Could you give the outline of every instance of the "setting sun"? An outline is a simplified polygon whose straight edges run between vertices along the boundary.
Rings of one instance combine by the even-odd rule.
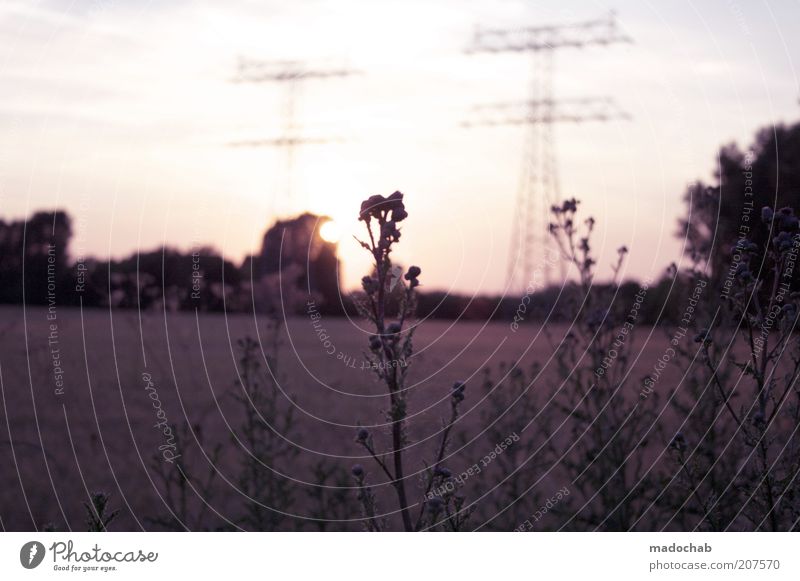
[[[325,241],[331,243],[338,243],[341,238],[341,229],[338,223],[332,220],[328,220],[321,225],[319,232],[321,238]]]

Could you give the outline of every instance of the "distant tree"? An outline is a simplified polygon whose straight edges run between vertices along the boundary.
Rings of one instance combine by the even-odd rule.
[[[326,242],[319,236],[319,228],[328,218],[309,213],[305,213],[295,218],[278,221],[265,233],[260,254],[245,260],[242,269],[242,278],[257,283],[266,277],[272,279],[282,273],[280,284],[288,291],[309,292],[320,299],[323,312],[334,313],[341,313],[339,285],[337,247],[335,243]],[[277,297],[261,297],[263,308],[275,307]]]
[[[8,222],[0,221],[0,303],[21,303],[23,296],[28,304],[47,304],[48,300],[59,302],[68,285],[69,243],[72,235],[71,220],[65,212],[58,210],[50,212],[37,212],[30,219]]]
[[[339,290],[337,246],[320,238],[319,228],[328,218],[306,213],[295,218],[276,222],[265,234],[260,254],[247,258],[240,269],[210,247],[199,247],[187,252],[168,247],[133,254],[121,259],[102,260],[86,256],[77,264],[70,264],[69,245],[72,234],[71,220],[64,211],[37,212],[28,219],[6,222],[0,219],[0,303],[19,304],[25,299],[28,304],[45,305],[49,304],[151,309],[218,311],[242,311],[254,308],[276,310],[282,297],[289,313],[305,304],[309,292],[317,300],[320,311],[337,314],[343,312]]]
[[[106,271],[104,278],[109,285],[109,300],[112,305],[121,307],[164,308],[168,310],[223,310],[224,294],[239,287],[240,273],[238,268],[209,247],[200,247],[186,253],[167,247],[151,251],[134,254],[122,260],[103,265],[97,270]]]
[[[726,145],[720,150],[713,182],[709,184],[699,181],[687,188],[684,198],[687,205],[687,214],[680,222],[678,236],[686,238],[686,253],[698,261],[709,261],[709,274],[718,281],[726,277],[737,242],[744,235],[749,235],[755,230],[762,239],[766,234],[757,226],[761,218],[761,208],[767,206],[776,211],[785,206],[800,207],[800,122],[792,125],[777,125],[763,128],[756,133],[754,141],[748,150],[742,151],[737,144]],[[762,248],[764,243],[761,239],[754,241]]]

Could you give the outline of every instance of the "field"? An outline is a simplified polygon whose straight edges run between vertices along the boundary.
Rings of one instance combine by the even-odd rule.
[[[163,451],[167,440],[159,427],[155,398],[169,424],[194,426],[191,456],[193,464],[206,471],[214,445],[224,445],[210,506],[231,526],[236,526],[235,505],[243,499],[237,483],[236,441],[243,418],[242,406],[237,401],[237,341],[249,335],[267,345],[273,336],[269,321],[246,315],[136,313],[128,311],[58,309],[48,320],[48,309],[4,307],[0,355],[2,370],[2,414],[0,418],[0,517],[5,530],[33,529],[52,522],[57,528],[84,528],[84,507],[90,491],[110,492],[114,507],[122,510],[114,525],[121,529],[153,528],[146,516],[163,513],[162,487],[153,466],[165,466]],[[281,330],[277,374],[279,388],[294,400],[296,429],[292,444],[301,451],[285,472],[295,487],[314,488],[311,467],[322,459],[346,469],[365,460],[363,451],[354,442],[355,427],[379,424],[385,407],[385,393],[363,358],[368,335],[361,320],[321,319],[315,327],[310,318],[298,317],[286,321]],[[410,470],[422,469],[420,449],[432,446],[448,413],[450,387],[456,381],[467,382],[466,406],[456,428],[460,435],[452,464],[453,470],[470,467],[494,449],[486,429],[495,427],[483,385],[487,368],[500,380],[499,364],[518,360],[521,368],[538,361],[546,367],[523,397],[545,404],[561,383],[548,361],[555,350],[541,328],[526,324],[514,333],[506,323],[483,324],[423,321],[418,326],[408,391],[411,432]],[[631,344],[636,362],[626,387],[634,400],[642,390],[641,379],[662,355],[666,344],[663,333],[640,329]],[[470,491],[491,490],[493,466],[488,466],[468,482]],[[547,495],[563,485],[554,470],[537,484]],[[305,518],[310,508],[303,501],[295,503],[291,513]],[[679,375],[669,371],[658,386],[665,391]],[[556,341],[567,331],[566,326],[548,329]],[[361,528],[357,520],[335,528]],[[381,490],[381,475],[373,472],[376,489]],[[534,425],[518,437],[533,438]],[[291,406],[285,395],[280,396],[282,406]],[[195,436],[202,442],[202,453],[193,441]],[[175,450],[186,459],[189,451]],[[533,485],[536,474],[525,476]]]

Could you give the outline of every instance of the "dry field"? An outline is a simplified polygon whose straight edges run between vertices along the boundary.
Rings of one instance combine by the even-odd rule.
[[[106,490],[121,513],[112,529],[149,529],[148,516],[164,512],[152,461],[165,441],[153,403],[156,396],[169,423],[188,422],[203,445],[201,453],[195,445],[191,460],[202,467],[215,443],[224,444],[212,509],[234,523],[235,504],[243,497],[237,486],[236,441],[243,413],[235,399],[237,371],[236,341],[246,336],[269,341],[269,323],[247,315],[137,313],[124,311],[58,309],[54,321],[43,308],[3,307],[0,352],[2,371],[2,409],[0,416],[0,518],[6,530],[33,529],[49,522],[60,528],[84,529],[83,504],[91,491]],[[297,488],[311,486],[310,466],[324,458],[347,469],[361,461],[370,471],[377,491],[385,486],[354,440],[356,425],[381,425],[386,396],[362,357],[368,337],[360,322],[322,317],[323,338],[307,317],[289,319],[282,331],[278,375],[280,388],[293,398],[297,428],[294,444],[302,451],[286,472]],[[516,333],[505,323],[480,324],[433,321],[420,323],[415,338],[416,354],[412,363],[409,406],[412,448],[430,450],[448,409],[449,390],[455,380],[467,381],[466,411],[458,423],[459,443],[451,464],[454,470],[474,464],[495,447],[486,435],[484,370],[490,368],[497,380],[500,362],[542,363],[545,369],[526,394],[542,404],[560,387],[560,379],[547,364],[555,349],[540,328],[525,325]],[[640,329],[633,343],[637,360],[627,385],[632,397],[638,397],[642,379],[665,350],[663,332]],[[491,492],[492,466],[471,480],[469,490]],[[561,485],[555,472],[538,484],[547,491]],[[667,390],[679,375],[673,370],[661,379],[657,389]],[[422,456],[412,449],[408,473],[421,469]],[[558,340],[567,329],[551,328],[551,335]],[[305,509],[301,501],[292,511],[302,516]],[[358,522],[336,528],[359,529]],[[54,363],[60,364],[62,378],[58,378]]]

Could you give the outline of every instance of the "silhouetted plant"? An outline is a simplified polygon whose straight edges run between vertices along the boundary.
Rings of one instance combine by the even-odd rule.
[[[722,304],[722,311],[711,308],[711,281],[699,261],[695,261],[682,273],[674,264],[670,266],[664,279],[680,296],[677,306],[682,311],[673,324],[662,326],[663,335],[671,350],[671,363],[680,374],[676,382],[666,382],[655,370],[643,378],[642,393],[646,394],[659,389],[667,392],[669,421],[677,424],[661,443],[660,452],[663,458],[658,467],[663,480],[657,497],[651,508],[650,527],[721,531],[734,519],[739,508],[738,489],[728,488],[730,474],[734,472],[741,454],[741,445],[734,437],[730,422],[719,421],[724,405],[711,378],[711,370],[699,359],[698,344],[692,339],[726,316],[729,310]],[[728,326],[718,327],[718,341],[704,346],[716,357],[721,355],[720,345],[728,345],[735,331]],[[715,372],[719,380],[725,385],[731,378],[730,368],[718,368]]]
[[[372,256],[374,273],[362,279],[363,295],[355,302],[360,313],[372,323],[376,332],[369,339],[369,351],[366,356],[378,378],[387,387],[389,402],[387,417],[391,432],[389,449],[386,453],[377,447],[371,433],[363,427],[357,431],[356,440],[369,454],[388,479],[395,492],[403,530],[408,531],[437,528],[455,530],[462,529],[472,509],[464,506],[462,497],[453,495],[428,499],[419,503],[418,515],[414,517],[408,497],[404,461],[404,450],[408,444],[406,380],[413,349],[414,326],[407,324],[414,315],[416,303],[415,289],[419,286],[420,267],[412,266],[403,274],[401,269],[392,266],[390,254],[401,235],[398,225],[408,217],[401,192],[395,192],[389,196],[373,195],[361,204],[359,220],[364,222],[368,235],[367,241],[357,240]],[[464,398],[465,384],[458,382],[450,394],[451,412],[449,420],[444,421],[439,444],[434,461],[426,466],[421,475],[426,496],[443,475],[443,463],[449,446],[452,429],[459,416],[459,407]],[[377,518],[375,495],[367,484],[365,470],[361,465],[353,466],[353,475],[356,480],[366,528],[373,531],[383,530],[386,524]],[[389,296],[397,288],[401,288],[397,316],[392,320],[387,311]]]
[[[352,517],[353,509],[349,492],[352,488],[345,470],[324,460],[317,461],[311,467],[313,483],[302,489],[286,473],[297,464],[301,449],[296,445],[300,436],[294,413],[296,401],[278,388],[282,376],[279,370],[280,324],[276,317],[271,317],[266,342],[262,345],[249,337],[239,341],[239,382],[242,392],[234,394],[244,411],[244,420],[240,428],[241,440],[236,447],[242,454],[238,483],[246,498],[242,523],[253,530],[298,530],[311,526],[324,531],[333,523],[343,523]],[[308,507],[310,518],[292,518],[288,512],[299,502]],[[259,362],[266,357],[266,370]]]
[[[289,478],[280,473],[279,469],[289,467],[299,454],[298,448],[291,443],[295,432],[294,405],[282,406],[281,399],[282,395],[277,385],[280,377],[278,369],[279,330],[277,319],[273,319],[268,341],[264,350],[258,342],[248,337],[238,341],[240,355],[238,383],[241,389],[233,395],[244,410],[244,419],[239,430],[239,435],[234,437],[235,444],[242,454],[238,483],[241,491],[247,499],[242,520],[244,525],[254,530],[263,531],[277,530],[288,518],[285,513],[295,503],[295,488]],[[261,357],[266,359],[267,373],[261,372]]]
[[[628,251],[624,246],[618,249],[617,260],[612,266],[613,284],[602,289],[594,288],[596,263],[590,243],[596,221],[590,217],[584,221],[582,230],[577,221],[578,200],[570,199],[552,208],[553,221],[549,230],[565,261],[574,267],[578,276],[580,295],[570,299],[565,311],[572,316],[572,323],[564,337],[554,343],[554,361],[561,382],[554,403],[567,419],[569,434],[561,445],[556,437],[550,439],[554,458],[561,458],[560,463],[570,481],[570,487],[582,493],[569,495],[571,517],[561,524],[562,528],[580,529],[591,527],[613,530],[629,530],[638,522],[647,503],[657,490],[656,477],[644,469],[642,449],[657,430],[655,409],[658,393],[644,400],[630,394],[631,364],[629,357],[641,302],[646,291],[644,286],[632,305],[619,306],[614,300],[624,259]],[[552,336],[551,331],[545,327],[545,332]]]
[[[309,488],[307,494],[310,506],[310,523],[320,531],[341,528],[346,521],[350,520],[355,512],[352,499],[350,478],[346,471],[340,466],[323,461],[319,461],[312,468],[314,480],[314,485]]]
[[[532,485],[551,467],[549,449],[544,445],[552,431],[552,415],[538,405],[533,389],[541,374],[541,365],[535,363],[526,368],[500,363],[497,372],[499,380],[493,380],[491,370],[485,369],[483,387],[486,392],[486,405],[481,412],[481,424],[484,428],[484,442],[492,447],[512,434],[518,434],[520,439],[501,454],[494,460],[492,470],[499,472],[499,477],[489,483],[494,488],[485,495],[481,519],[489,529],[507,531],[512,530],[532,515],[545,502],[538,487]]]
[[[160,528],[173,531],[186,531],[213,530],[217,528],[224,528],[223,523],[213,527],[210,505],[215,495],[215,486],[218,473],[217,467],[222,455],[223,447],[218,443],[212,448],[207,461],[208,466],[204,471],[196,470],[199,459],[193,463],[188,460],[192,441],[195,437],[200,447],[204,446],[202,427],[198,424],[191,427],[185,422],[179,427],[171,423],[175,446],[179,452],[172,462],[166,462],[160,452],[155,453],[151,461],[151,468],[161,482],[159,495],[167,510],[161,515],[145,518],[148,522]]]
[[[699,351],[699,364],[704,370],[719,402],[720,411],[731,423],[730,440],[737,448],[737,463],[730,463],[723,490],[712,499],[707,511],[716,511],[721,504],[729,514],[733,506],[737,512],[721,521],[725,528],[792,530],[797,528],[800,515],[800,484],[797,479],[800,468],[800,445],[796,429],[800,422],[800,392],[796,383],[800,375],[800,346],[796,332],[800,296],[794,286],[796,264],[800,247],[800,222],[790,207],[776,212],[765,206],[760,214],[767,236],[754,227],[750,235],[739,235],[728,276],[723,283],[723,292],[734,327],[734,333],[720,343],[728,324],[716,317],[716,327],[699,330],[695,338]],[[726,444],[715,452],[717,457],[730,453]],[[763,245],[756,244],[757,239],[767,240]]]
[[[110,494],[103,492],[92,492],[90,495],[90,502],[84,502],[84,505],[87,519],[86,522],[88,532],[106,532],[108,525],[119,515],[119,510],[111,510],[109,506],[110,498]]]

